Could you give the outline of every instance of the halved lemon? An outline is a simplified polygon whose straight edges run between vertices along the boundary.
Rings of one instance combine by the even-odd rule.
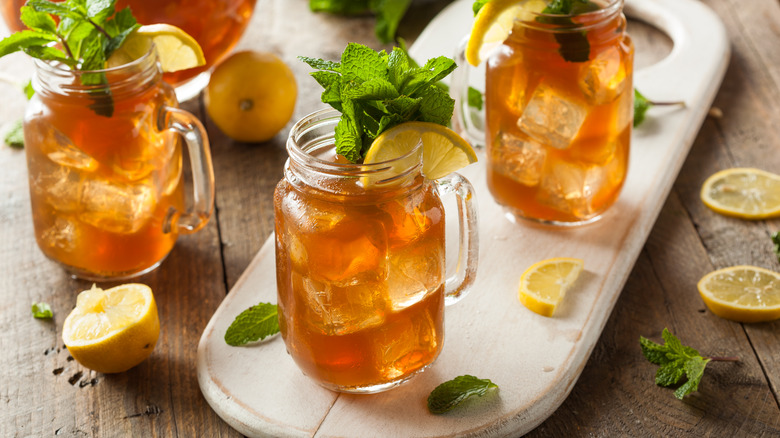
[[[713,314],[726,319],[741,322],[762,322],[780,319],[780,274],[763,268],[752,266],[735,266],[714,271],[704,276],[699,282],[697,286],[702,299]]]
[[[532,19],[534,14],[541,13],[547,5],[544,0],[494,0],[481,7],[475,18],[465,52],[466,59],[472,66],[477,66],[489,51],[506,40],[512,30],[515,19],[528,20]]]
[[[108,58],[107,67],[114,67],[126,64],[140,58],[148,52],[152,44],[155,46],[161,66],[163,72],[173,72],[205,65],[206,61],[204,54],[199,44],[194,38],[178,27],[167,24],[154,24],[140,27],[127,36],[123,44]]]
[[[78,295],[76,308],[69,314],[64,323],[62,338],[71,356],[83,366],[102,373],[117,373],[125,371],[139,364],[151,354],[159,337],[160,328],[157,307],[151,290],[147,285],[131,283],[122,285],[106,290],[94,286]]]
[[[399,158],[413,150],[418,144],[422,143],[423,155],[423,174],[430,179],[438,179],[477,161],[477,156],[471,145],[455,132],[448,128],[438,124],[426,122],[407,122],[398,125],[386,131],[376,138],[368,150],[364,159],[365,164],[377,163]],[[399,174],[406,170],[405,168],[394,169]],[[397,163],[401,166],[405,163]]]
[[[763,219],[771,217],[780,216],[780,176],[756,168],[731,168],[716,173],[709,177],[704,183],[701,190],[700,196],[705,205],[717,212],[725,215],[748,219]]]
[[[542,316],[552,316],[557,307],[563,299],[568,289],[574,284],[584,267],[584,261],[576,258],[553,258],[536,263],[529,268],[521,275],[519,291],[519,300],[530,310]]]

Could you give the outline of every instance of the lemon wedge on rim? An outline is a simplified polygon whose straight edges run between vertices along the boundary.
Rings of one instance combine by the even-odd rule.
[[[720,317],[731,320],[745,323],[772,321],[780,318],[780,274],[763,268],[752,266],[735,266],[714,271],[704,276],[697,285],[700,294],[703,300],[712,313]]]
[[[429,179],[438,179],[477,161],[477,156],[471,145],[455,132],[445,126],[428,122],[407,122],[398,125],[380,134],[373,142],[366,154],[363,164],[372,164],[388,161],[404,156],[413,150],[418,144],[422,144],[422,174]],[[400,174],[408,169],[403,168],[393,169],[394,174]],[[364,177],[364,185],[372,181],[372,177]],[[399,162],[396,166],[402,166],[407,163]]]
[[[584,267],[584,261],[576,258],[565,258],[561,257],[544,260],[531,266],[521,275],[518,299],[530,310],[542,316],[552,316],[557,307],[563,299],[568,289],[574,284]]]
[[[160,328],[157,306],[150,288],[146,285],[131,283],[104,290],[93,285],[91,289],[81,292],[77,298],[77,305],[65,320],[62,337],[70,355],[83,366],[102,373],[116,373],[125,371],[139,364],[151,354],[159,338]]]
[[[206,61],[202,48],[194,38],[178,27],[167,24],[154,24],[140,27],[128,35],[122,45],[109,57],[106,65],[110,68],[126,64],[140,58],[147,53],[154,43],[163,72],[173,72],[205,65]]]
[[[489,51],[506,40],[512,30],[515,19],[531,20],[535,14],[541,13],[548,4],[543,0],[528,0],[524,1],[514,0],[493,0],[482,7],[476,15],[465,51],[466,60],[473,66],[477,66]]]
[[[700,192],[700,196],[705,205],[717,212],[726,215],[746,219],[763,219],[771,217],[780,216],[780,176],[763,170],[751,168],[732,168],[715,173],[705,181]]]

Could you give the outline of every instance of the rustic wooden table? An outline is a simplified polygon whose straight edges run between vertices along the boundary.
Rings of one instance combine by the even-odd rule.
[[[780,2],[776,0],[706,0],[730,30],[733,54],[710,116],[705,121],[682,170],[599,341],[572,392],[557,411],[529,436],[780,436],[780,323],[738,324],[715,317],[705,308],[696,291],[696,282],[706,271],[746,263],[780,271],[780,264],[772,252],[769,234],[780,228],[780,220],[750,222],[718,216],[699,202],[699,189],[706,176],[728,167],[757,167],[780,174],[780,141],[776,134],[780,116]],[[284,143],[289,126],[266,144],[240,144],[225,137],[206,116],[201,98],[195,98],[182,106],[200,116],[209,131],[217,183],[216,211],[208,226],[198,234],[181,237],[172,253],[157,270],[138,279],[154,288],[163,332],[152,357],[128,372],[108,376],[85,369],[70,358],[60,339],[63,320],[74,306],[77,292],[89,287],[89,282],[72,279],[38,250],[33,234],[24,152],[0,144],[0,383],[0,436],[238,436],[207,404],[199,391],[195,365],[197,343],[211,315],[273,229],[272,193],[286,158]],[[307,74],[309,68],[295,59],[298,54],[335,59],[349,40],[381,48],[374,36],[371,17],[346,18],[309,13],[306,0],[258,0],[252,24],[238,47],[276,52],[294,69],[300,90],[294,120],[320,107],[318,86]],[[642,357],[638,343],[639,335],[657,339],[665,326],[703,354],[739,356],[739,363],[712,363],[697,392],[679,402],[668,389],[653,384],[656,367]],[[632,22],[629,28],[637,48],[637,67],[652,64],[670,52],[670,40],[648,25]],[[416,1],[398,33],[411,42],[448,0]],[[25,99],[14,87],[0,82],[0,132],[4,132],[24,111]],[[0,72],[22,81],[29,77],[32,65],[22,54],[0,59]],[[51,322],[31,318],[31,301],[48,301],[56,314]],[[0,23],[0,35],[8,34]]]

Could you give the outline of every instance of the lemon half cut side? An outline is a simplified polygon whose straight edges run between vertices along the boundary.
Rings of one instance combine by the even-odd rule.
[[[780,274],[764,268],[743,265],[726,268],[714,271],[702,277],[697,286],[702,299],[713,314],[726,319],[747,323],[772,321],[780,318]]]
[[[756,220],[780,216],[780,175],[753,168],[732,168],[715,173],[704,182],[700,194],[703,203],[716,212],[726,215],[740,218]]]
[[[78,294],[76,306],[64,322],[62,338],[71,356],[83,366],[102,373],[117,373],[125,371],[139,364],[151,354],[159,338],[160,327],[157,306],[150,288],[144,284],[131,283],[104,290],[95,286]]]

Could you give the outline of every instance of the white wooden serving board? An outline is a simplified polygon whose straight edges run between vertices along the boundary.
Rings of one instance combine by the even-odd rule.
[[[216,413],[241,433],[250,436],[304,437],[359,437],[520,436],[542,423],[563,401],[575,383],[593,349],[675,179],[722,80],[729,57],[729,42],[720,18],[696,0],[626,0],[626,14],[662,29],[674,40],[674,49],[665,60],[635,73],[635,85],[656,100],[685,100],[686,108],[654,109],[650,113],[659,123],[648,123],[633,134],[628,180],[618,201],[596,224],[566,229],[510,223],[486,189],[484,159],[461,172],[476,186],[480,225],[480,264],[476,281],[469,295],[445,311],[445,345],[439,358],[429,369],[401,387],[375,395],[342,395],[319,387],[298,370],[279,336],[251,346],[230,347],[223,341],[224,332],[237,314],[258,302],[276,302],[273,235],[268,240],[215,313],[201,337],[198,349],[198,378],[203,395]],[[534,262],[559,255],[585,259],[585,271],[554,317],[548,318],[531,313],[516,299],[519,274]],[[451,54],[473,19],[470,0],[460,0],[451,5],[429,24],[412,49],[413,57],[420,59]],[[498,393],[469,402],[468,409],[457,409],[443,415],[431,415],[425,406],[429,392],[440,383],[464,373],[490,379],[501,387]]]

